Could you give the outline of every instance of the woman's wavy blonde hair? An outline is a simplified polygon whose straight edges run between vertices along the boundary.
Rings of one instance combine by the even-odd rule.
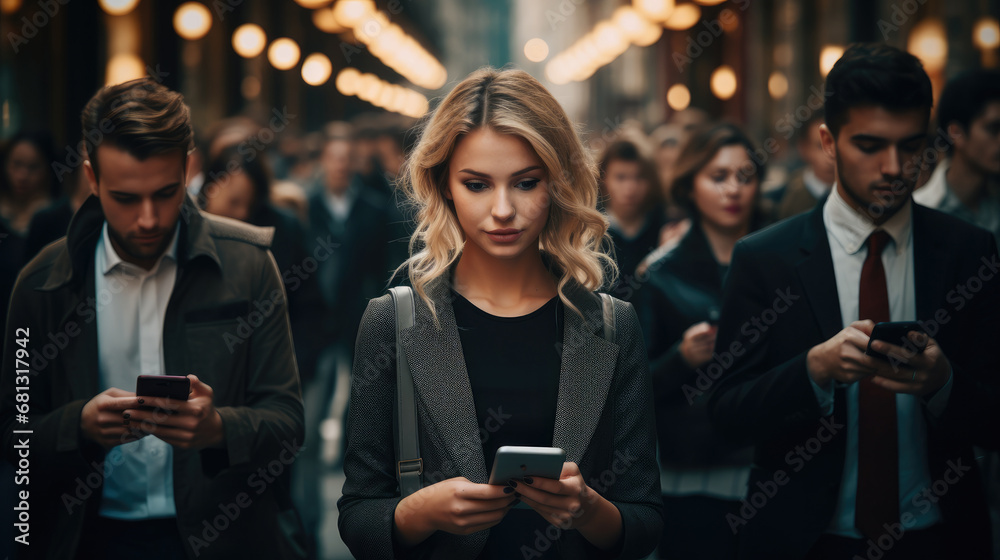
[[[539,249],[549,256],[554,273],[558,275],[558,292],[561,300],[578,314],[583,315],[567,298],[565,288],[573,280],[592,292],[617,276],[615,263],[603,250],[608,227],[607,219],[596,209],[598,194],[597,169],[591,154],[585,149],[565,112],[552,95],[531,74],[515,69],[496,69],[487,67],[475,71],[453,89],[425,121],[420,136],[401,173],[401,186],[415,208],[417,228],[409,243],[410,258],[396,270],[407,269],[412,286],[428,306],[437,322],[436,308],[426,292],[428,284],[443,275],[458,258],[464,247],[463,233],[451,202],[445,196],[450,158],[459,140],[468,133],[484,127],[501,134],[511,134],[526,140],[543,163],[548,175],[549,216],[539,239]]]

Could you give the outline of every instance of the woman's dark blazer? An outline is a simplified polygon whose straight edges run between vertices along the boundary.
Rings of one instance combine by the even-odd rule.
[[[567,296],[580,310],[587,321],[566,307],[560,377],[552,445],[567,450],[566,460],[577,463],[588,485],[617,506],[622,516],[625,537],[618,558],[643,558],[655,548],[662,529],[662,509],[656,460],[652,394],[644,346],[635,311],[630,304],[615,299],[617,334],[614,344],[603,339],[603,315],[599,296],[574,284],[566,289]],[[392,538],[395,508],[401,497],[396,478],[394,427],[395,363],[395,318],[390,295],[371,300],[360,325],[354,364],[343,495],[338,504],[340,534],[357,559],[410,557],[451,559],[476,558],[488,539],[488,530],[462,537],[439,531],[412,550],[400,550]],[[435,328],[429,307],[417,296],[415,326],[402,331],[402,345],[414,377],[424,486],[460,475],[475,483],[486,483],[488,478],[474,403],[451,302],[450,275],[444,275],[427,287],[437,310],[441,329]],[[574,530],[557,541],[563,558],[596,558],[605,556]],[[498,352],[518,350],[497,348]]]
[[[696,221],[676,247],[647,266],[648,277],[633,299],[639,310],[639,317],[648,352],[654,392],[660,457],[665,466],[688,468],[720,466],[749,466],[752,459],[752,449],[742,445],[736,445],[722,438],[711,425],[707,411],[708,389],[699,378],[709,365],[696,369],[689,366],[679,351],[684,332],[692,325],[718,317],[722,301],[722,280],[719,267],[701,227]]]

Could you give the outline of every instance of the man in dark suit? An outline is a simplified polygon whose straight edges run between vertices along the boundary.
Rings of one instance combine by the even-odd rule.
[[[1000,299],[996,245],[990,233],[911,202],[932,102],[931,83],[916,57],[884,45],[857,45],[849,48],[827,76],[823,146],[837,162],[836,185],[824,205],[741,240],[734,251],[718,333],[715,363],[706,367],[706,381],[717,379],[709,406],[714,421],[726,435],[755,443],[755,463],[743,508],[729,520],[741,543],[740,558],[987,558],[990,550],[988,515],[972,452],[973,443],[997,447],[997,354],[986,345],[1000,337],[1000,326],[994,319]],[[865,354],[875,322],[919,320],[926,331],[888,342],[872,342],[872,350],[890,355],[887,361]]]

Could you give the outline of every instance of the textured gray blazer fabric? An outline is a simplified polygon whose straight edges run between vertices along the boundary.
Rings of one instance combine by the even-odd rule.
[[[625,538],[617,558],[643,558],[655,548],[662,530],[662,507],[655,451],[656,442],[652,392],[644,345],[635,311],[630,304],[615,299],[617,334],[614,344],[604,340],[600,297],[577,286],[567,288],[567,296],[585,318],[566,307],[556,414],[552,445],[567,450],[567,461],[576,462],[589,486],[614,504],[621,512]],[[448,559],[476,558],[487,542],[488,530],[463,537],[439,531],[413,549],[395,547],[392,535],[395,508],[400,499],[396,473],[394,429],[395,361],[395,317],[390,294],[370,301],[359,328],[354,363],[343,495],[338,503],[340,535],[357,559],[423,558]],[[418,414],[420,449],[424,463],[423,486],[460,475],[476,483],[486,483],[488,478],[474,403],[451,301],[449,274],[427,287],[441,323],[438,330],[426,304],[417,296],[415,325],[401,333],[402,345],[413,373]],[[608,556],[591,545],[576,531],[569,531],[556,543],[562,558],[602,558]],[[518,350],[497,348],[498,352]]]

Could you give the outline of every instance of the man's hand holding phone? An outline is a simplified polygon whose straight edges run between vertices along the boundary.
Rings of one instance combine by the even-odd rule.
[[[163,396],[136,395],[131,406],[123,410],[119,421],[143,434],[153,435],[174,446],[184,449],[200,449],[212,447],[220,447],[224,440],[224,435],[221,417],[214,405],[212,388],[198,379],[196,375],[187,375],[190,382],[190,392],[187,401]]]
[[[99,444],[106,449],[141,439],[147,434],[130,428],[127,422],[123,422],[121,414],[130,407],[135,406],[136,400],[135,393],[112,387],[95,396],[85,404],[81,412],[81,432],[84,437]]]
[[[904,393],[922,396],[936,392],[946,384],[951,373],[951,366],[937,342],[925,333],[912,331],[906,335],[910,343],[917,348],[924,348],[922,352],[915,352],[910,348],[880,340],[871,340],[871,349],[888,357],[882,362],[889,365],[889,371],[880,373],[873,378],[872,382],[894,393]]]
[[[826,341],[812,348],[807,355],[807,370],[818,386],[825,387],[831,380],[849,385],[871,375],[873,382],[892,392],[923,395],[935,392],[947,382],[950,371],[950,365],[935,340],[924,333],[913,331],[906,335],[913,347],[908,348],[882,340],[872,340],[875,323],[869,320],[855,322]],[[887,359],[868,354],[869,344],[872,351],[886,355]],[[923,346],[923,352],[916,351]]]

